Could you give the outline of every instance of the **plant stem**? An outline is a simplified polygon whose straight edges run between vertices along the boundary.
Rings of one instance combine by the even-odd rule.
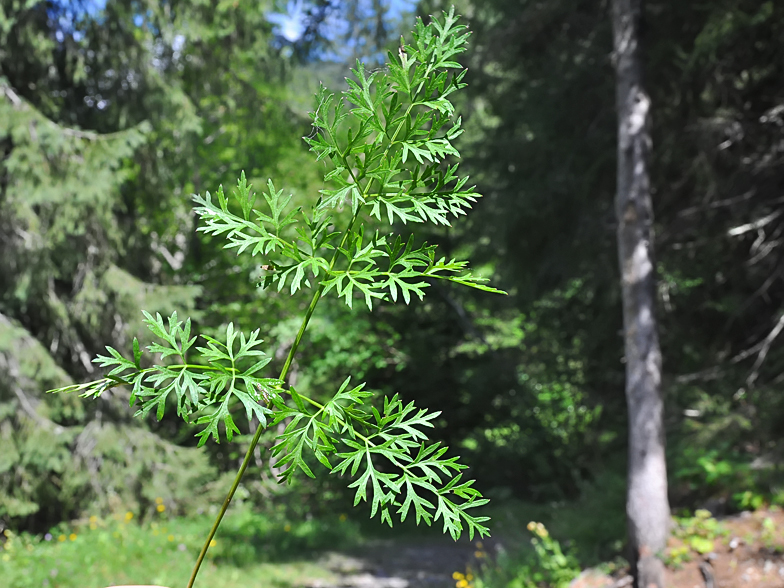
[[[193,569],[186,588],[192,588],[202,563],[210,545],[251,460],[256,447],[264,430],[264,426],[259,424],[230,489],[203,545]],[[286,359],[278,379],[282,381],[286,378],[300,343],[323,292],[324,286],[320,284],[311,301],[301,325]],[[334,267],[339,250],[344,247],[352,228],[359,215],[360,206],[354,214],[342,238],[340,246],[336,248],[330,263],[330,270]]]
[[[229,491],[203,545],[192,572],[187,588],[192,588],[201,565],[209,547],[249,464],[264,428],[261,424],[259,424],[241,465]],[[324,286],[319,286],[312,299],[295,340],[290,350],[278,380],[284,380],[289,370],[297,349],[319,300]]]
[[[192,588],[201,565],[212,541],[251,459],[264,428],[260,423],[256,431],[236,476],[200,552],[188,583],[187,588]],[[305,316],[290,350],[278,379],[284,380],[290,368],[302,338],[323,291],[324,286],[320,284],[312,299]],[[359,216],[362,206],[361,201],[353,215],[347,228],[343,234],[340,245],[335,249],[330,264],[330,270],[334,267],[340,250],[345,246],[354,224]],[[382,157],[386,157],[403,125],[402,122],[398,127],[385,151]],[[343,155],[343,160],[356,185],[360,184],[347,160],[347,156]],[[368,192],[372,182],[367,182],[362,192],[364,197]],[[408,106],[405,116],[409,116],[414,104]]]

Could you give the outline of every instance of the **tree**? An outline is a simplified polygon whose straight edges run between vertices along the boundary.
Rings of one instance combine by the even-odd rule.
[[[670,513],[668,504],[661,380],[661,355],[658,338],[655,308],[656,303],[655,268],[653,257],[653,215],[649,176],[650,138],[649,131],[650,99],[644,88],[640,41],[642,0],[614,0],[612,12],[616,77],[616,93],[618,121],[618,147],[616,204],[618,248],[622,288],[626,370],[626,393],[629,417],[629,436],[627,509],[629,542],[632,552],[631,561],[637,587],[663,586],[663,565],[657,556],[666,546]]]
[[[440,338],[444,347],[427,346],[428,356],[448,358],[453,387],[446,388],[456,407],[448,413],[450,434],[461,435],[490,455],[475,461],[492,479],[530,500],[576,497],[583,483],[612,485],[614,502],[623,503],[628,424],[624,393],[622,321],[615,211],[617,129],[613,64],[610,59],[612,21],[602,0],[541,1],[463,0],[458,7],[471,16],[471,48],[466,55],[469,71],[466,165],[485,197],[463,227],[471,226],[470,241],[458,229],[448,232],[453,248],[472,248],[471,257],[496,270],[510,297],[477,303],[460,292],[457,299],[486,341],[503,343],[503,353],[462,339],[458,328]],[[779,500],[784,452],[780,432],[784,417],[784,347],[780,323],[784,297],[784,217],[781,199],[784,171],[781,135],[784,124],[784,62],[776,57],[784,29],[784,3],[753,0],[665,4],[651,0],[645,10],[645,79],[655,110],[650,168],[656,237],[657,325],[663,359],[662,387],[666,400],[668,487],[672,507],[695,508],[709,501],[728,510]],[[531,426],[533,419],[568,407],[601,412],[579,429],[564,427],[564,444],[546,437],[562,428],[550,418],[543,430]],[[526,325],[522,341],[490,333],[490,317],[503,317],[506,325]],[[607,532],[608,543],[624,536],[623,516]],[[585,542],[603,558],[614,555],[594,541]],[[492,356],[516,367],[511,374],[489,360]],[[424,12],[445,5],[429,0]],[[568,381],[572,389],[551,385]],[[502,459],[515,467],[497,467]],[[428,365],[434,382],[440,376]]]
[[[184,513],[195,506],[193,491],[170,497],[164,491],[171,487],[204,488],[228,459],[218,451],[210,456],[182,446],[178,422],[131,423],[126,392],[119,390],[89,408],[44,394],[45,389],[87,377],[96,369],[88,359],[107,341],[121,348],[142,328],[139,306],[166,312],[219,307],[205,328],[217,328],[228,314],[239,314],[254,326],[252,264],[239,267],[233,256],[210,254],[223,246],[195,233],[188,193],[219,184],[241,166],[253,180],[274,173],[287,179],[295,191],[316,176],[298,137],[309,127],[307,117],[292,115],[279,71],[287,64],[269,46],[271,25],[265,21],[264,6],[254,2],[224,4],[216,8],[204,3],[172,5],[153,2],[110,2],[94,13],[77,3],[38,1],[0,8],[0,364],[0,440],[6,449],[0,468],[0,524],[40,531],[83,510],[106,511],[121,505],[137,513],[153,509],[150,497],[163,496]],[[279,316],[266,305],[263,311],[268,322]],[[215,275],[220,276],[220,288],[205,287]],[[208,266],[200,262],[199,254],[216,260]],[[161,446],[172,460],[159,462]]]

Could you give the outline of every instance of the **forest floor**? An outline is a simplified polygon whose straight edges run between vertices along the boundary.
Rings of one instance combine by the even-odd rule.
[[[762,509],[755,512],[745,512],[718,520],[710,519],[677,530],[669,541],[665,584],[667,588],[784,588],[784,513],[779,509]],[[569,588],[621,588],[632,584],[628,569],[619,571],[611,577],[593,569],[585,571],[571,584]]]
[[[346,552],[327,552],[320,562],[334,574],[334,579],[314,581],[309,588],[446,588],[455,585],[454,573],[460,574],[464,577],[476,573],[481,564],[494,549],[494,544],[489,541],[472,541],[462,540],[455,542],[445,536],[412,539],[402,542],[398,540],[372,540],[359,548]]]
[[[701,588],[705,586],[712,588],[735,588],[744,587],[767,588],[784,588],[784,513],[779,509],[769,510],[763,509],[752,513],[746,512],[719,521],[718,537],[712,538],[714,545],[712,550],[668,570],[667,585],[673,588]],[[672,538],[670,552],[688,542],[688,538]]]

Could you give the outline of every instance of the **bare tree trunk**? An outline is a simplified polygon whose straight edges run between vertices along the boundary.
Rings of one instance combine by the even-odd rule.
[[[655,315],[655,267],[653,259],[653,218],[648,172],[650,145],[649,126],[650,99],[644,90],[640,46],[640,27],[642,0],[613,0],[614,56],[615,60],[618,121],[618,157],[616,211],[618,222],[618,245],[622,284],[626,371],[626,393],[629,417],[629,453],[627,503],[628,531],[636,588],[663,588],[664,567],[658,556],[665,547],[669,529],[670,512],[668,500],[663,423],[663,401],[661,389],[661,359]]]

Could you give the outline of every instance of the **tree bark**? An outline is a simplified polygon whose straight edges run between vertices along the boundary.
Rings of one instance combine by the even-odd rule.
[[[661,389],[661,359],[655,314],[655,267],[653,259],[653,217],[648,170],[650,149],[649,120],[650,100],[644,89],[640,42],[642,0],[613,0],[614,55],[616,70],[616,93],[618,120],[618,154],[616,209],[618,224],[618,246],[622,285],[626,372],[626,394],[629,418],[629,450],[627,502],[628,536],[632,552],[631,562],[637,588],[664,588],[664,568],[659,556],[666,546],[670,523],[663,423],[663,399]]]

